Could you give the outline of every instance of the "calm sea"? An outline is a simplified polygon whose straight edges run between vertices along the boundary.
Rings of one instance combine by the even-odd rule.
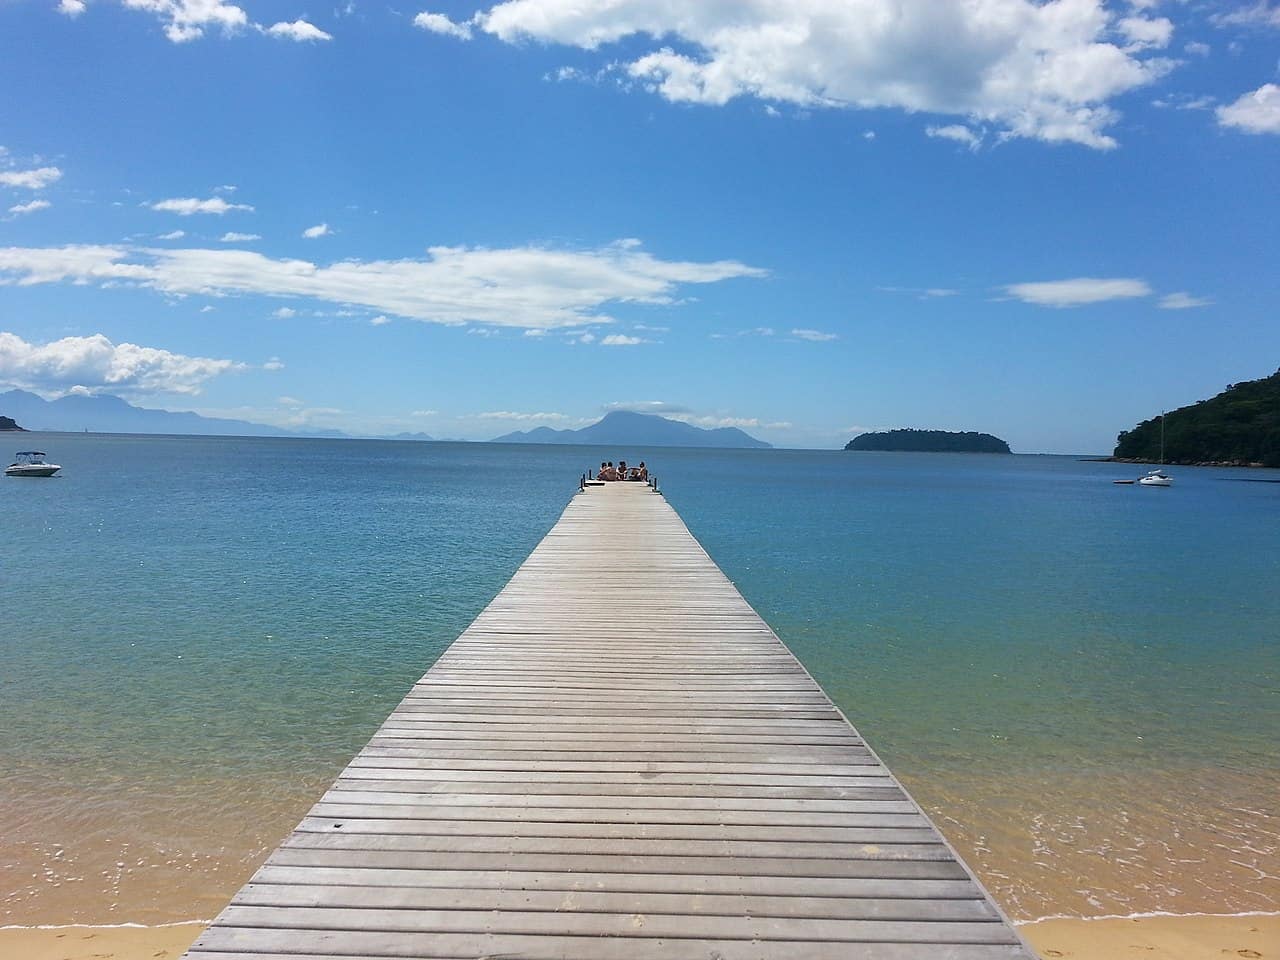
[[[212,916],[297,820],[417,678],[494,595],[563,510],[583,469],[605,458],[649,461],[671,503],[731,579],[877,748],[1014,917],[1280,909],[1280,656],[1280,486],[1271,472],[1178,467],[1173,489],[1112,485],[1138,468],[1058,457],[629,449],[431,443],[27,434],[9,442],[46,449],[65,469],[56,480],[0,480],[5,542],[0,557],[0,924],[177,920]]]

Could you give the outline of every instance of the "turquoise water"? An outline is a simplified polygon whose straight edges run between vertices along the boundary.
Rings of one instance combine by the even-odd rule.
[[[583,469],[605,456],[647,461],[695,536],[876,747],[1014,914],[1278,909],[1277,789],[1280,785],[1280,486],[1270,472],[1179,468],[1171,490],[1112,485],[1138,468],[1055,457],[663,450],[345,441],[25,435],[64,467],[62,478],[0,483],[7,544],[1,561],[0,802],[15,828],[3,842],[24,880],[0,905],[0,923],[206,917],[297,818],[418,676],[494,595],[563,510]]]

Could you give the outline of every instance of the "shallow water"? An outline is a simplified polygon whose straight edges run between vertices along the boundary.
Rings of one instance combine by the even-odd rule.
[[[65,466],[63,478],[0,483],[8,545],[0,564],[3,670],[0,674],[0,858],[17,884],[0,892],[0,923],[159,921],[212,915],[302,814],[408,688],[502,585],[559,515],[585,467],[603,456],[647,459],[693,533],[891,765],[1014,916],[1279,909],[1280,680],[1280,484],[1238,482],[1267,472],[1179,468],[1171,490],[1111,485],[1138,468],[1061,458],[778,451],[618,450],[454,444],[46,435],[30,438]]]

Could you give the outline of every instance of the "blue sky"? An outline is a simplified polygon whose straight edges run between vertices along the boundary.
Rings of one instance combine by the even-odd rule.
[[[746,2],[523,0],[485,5],[429,0],[426,6],[208,0],[9,0],[0,14],[0,387],[114,393],[140,404],[293,426],[484,439],[518,428],[583,426],[614,407],[656,411],[701,425],[737,425],[780,446],[835,447],[864,430],[905,426],[992,431],[1023,452],[1108,452],[1119,429],[1280,366],[1280,2],[1058,0],[753,0]]]

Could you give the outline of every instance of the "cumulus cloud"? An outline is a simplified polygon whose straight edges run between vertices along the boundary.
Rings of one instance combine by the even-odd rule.
[[[50,207],[51,203],[45,200],[37,199],[24,204],[18,204],[8,208],[8,213],[13,216],[20,216],[36,212]]]
[[[369,323],[374,326],[379,326],[388,324],[392,322],[391,319],[384,315],[378,315],[373,317],[369,321]],[[526,331],[527,333],[532,331]]]
[[[297,312],[295,309],[288,307],[281,307],[272,312],[272,316],[278,319],[290,319],[297,316]]]
[[[1259,134],[1269,133],[1280,134],[1280,86],[1268,82],[1256,90],[1243,95],[1231,104],[1217,108],[1216,113],[1220,126],[1236,128],[1248,133]]]
[[[0,284],[129,282],[170,295],[259,295],[306,298],[441,324],[479,323],[520,328],[565,328],[613,321],[603,308],[610,303],[673,306],[680,286],[767,276],[767,271],[731,260],[700,262],[661,260],[628,241],[592,250],[562,250],[533,247],[502,248],[432,247],[425,259],[362,262],[349,260],[323,266],[304,260],[270,258],[251,250],[138,248],[121,245],[77,245],[49,248],[0,248]]]
[[[84,12],[87,6],[85,0],[60,0],[57,8],[58,12],[74,19]]]
[[[1174,30],[1172,22],[1166,18],[1127,17],[1120,20],[1117,25],[1118,30],[1126,37],[1130,45],[1128,49],[1133,50],[1149,48],[1164,48],[1169,44]]]
[[[1208,298],[1195,297],[1186,292],[1174,292],[1161,298],[1158,305],[1161,309],[1170,309],[1174,310],[1191,309],[1211,305],[1213,301]]]
[[[1103,279],[1093,278],[1075,278],[1064,280],[1013,284],[1003,288],[1010,296],[1025,303],[1059,308],[1079,306],[1116,300],[1146,297],[1153,292],[1146,282],[1138,279],[1124,278]]]
[[[438,13],[423,12],[416,15],[413,21],[414,25],[427,31],[468,41],[472,36],[472,29],[469,23],[456,23],[446,16]]]
[[[321,223],[306,229],[302,233],[303,238],[313,239],[331,235],[333,232],[327,223]]]
[[[244,364],[228,360],[186,356],[159,349],[127,343],[115,344],[102,334],[85,337],[69,337],[46,344],[30,343],[12,333],[0,332],[0,380],[25,389],[64,393],[77,386],[121,392],[197,394],[208,379],[230,371],[244,369]]]
[[[196,214],[222,215],[232,211],[252,212],[255,207],[245,204],[232,204],[219,196],[207,199],[189,198],[173,198],[151,203],[150,208],[155,211],[176,213],[181,216],[190,216]]]
[[[208,28],[217,28],[226,33],[234,33],[249,24],[245,11],[237,6],[217,0],[123,0],[124,6],[130,9],[152,13],[165,23],[164,31],[167,38],[174,43],[184,43],[200,38]]]
[[[219,238],[220,242],[226,243],[249,242],[260,240],[261,236],[257,234],[229,231]]]
[[[47,167],[25,170],[0,170],[0,186],[37,190],[44,189],[62,177],[62,172],[58,167]]]
[[[300,19],[291,22],[278,22],[265,29],[265,33],[273,37],[300,42],[329,41],[333,39],[332,35],[304,20]]]
[[[285,364],[277,357],[271,357],[268,361],[263,364],[263,369],[269,371],[277,371],[285,368]]]
[[[838,335],[834,333],[824,332],[812,329],[799,328],[790,330],[792,336],[800,339],[815,342],[823,342],[832,341],[838,339]]]
[[[157,239],[161,240],[170,241],[178,240],[183,238],[186,236],[186,232],[182,230],[174,230],[163,234],[157,235]]]
[[[1113,12],[1103,0],[986,0],[962,3],[933,0],[755,0],[751,3],[678,3],[637,0],[585,3],[574,0],[507,0],[477,14],[469,23],[511,44],[532,40],[595,51],[614,43],[627,59],[604,53],[601,58],[637,84],[673,102],[721,105],[741,96],[811,108],[869,109],[886,108],[963,118],[995,128],[1000,135],[1109,148],[1116,144],[1105,131],[1118,117],[1110,101],[1169,72],[1173,62],[1145,52],[1167,41],[1167,22]],[[440,30],[463,27],[441,17]]]
[[[603,346],[626,346],[642,344],[650,342],[642,338],[620,334],[612,334],[604,336],[599,342]]]

